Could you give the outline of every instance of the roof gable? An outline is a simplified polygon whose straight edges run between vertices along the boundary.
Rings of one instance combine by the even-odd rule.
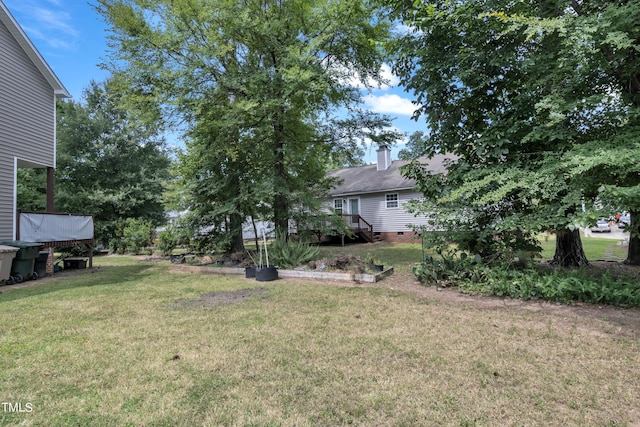
[[[56,96],[61,98],[65,97],[67,98],[71,97],[68,91],[61,82],[17,22],[3,2],[4,1],[0,0],[0,21],[8,30],[23,50],[52,88]]]
[[[415,180],[404,178],[400,172],[401,168],[409,163],[409,161],[393,161],[389,167],[385,170],[377,170],[377,164],[358,167],[347,168],[334,171],[327,173],[329,177],[337,178],[339,183],[333,188],[329,192],[331,196],[340,196],[381,192],[403,190],[410,190],[414,188],[416,184]],[[421,162],[427,165],[425,168],[433,173],[441,173],[446,172],[445,164],[445,160],[455,158],[455,156],[439,154],[430,159],[421,159]]]

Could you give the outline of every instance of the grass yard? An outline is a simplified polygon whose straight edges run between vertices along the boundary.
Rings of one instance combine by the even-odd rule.
[[[599,237],[583,237],[582,235],[581,240],[585,254],[588,260],[593,261],[599,260],[614,261],[624,261],[627,257],[628,246],[620,246],[618,240],[610,239]],[[541,234],[540,240],[543,250],[541,254],[543,260],[548,260],[553,258],[555,251],[555,235]]]
[[[344,252],[344,253],[363,257],[370,256],[384,260],[385,264],[392,265],[397,270],[409,272],[411,265],[422,260],[422,244],[418,241],[414,243],[390,244],[381,243],[373,244],[358,244],[341,247],[336,246],[328,247],[321,247],[321,256],[328,256],[332,254]],[[592,261],[601,260],[614,260],[623,261],[627,256],[627,246],[619,246],[617,240],[593,237],[582,237],[583,248],[588,259]],[[540,234],[540,242],[542,247],[541,260],[548,260],[553,258],[555,251],[555,235]],[[428,248],[424,252],[432,254]]]
[[[401,246],[397,256],[392,245],[362,245],[380,251],[400,267],[401,272],[375,286],[312,282],[290,279],[261,283],[240,277],[170,274],[168,263],[141,263],[130,257],[103,257],[95,259],[96,272],[49,279],[23,289],[0,288],[0,367],[0,401],[15,405],[0,411],[0,425],[95,426],[149,425],[158,426],[327,426],[352,425],[389,426],[443,425],[461,426],[550,425],[579,426],[631,426],[640,424],[640,311],[606,308],[568,307],[536,302],[514,302],[470,297],[415,285],[408,273],[407,257],[421,256],[420,247]],[[391,289],[401,285],[411,291]],[[11,412],[19,406],[27,412]]]

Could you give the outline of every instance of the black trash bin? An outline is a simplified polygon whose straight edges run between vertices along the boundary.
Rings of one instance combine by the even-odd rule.
[[[46,274],[46,267],[49,255],[49,251],[40,251],[38,257],[35,262],[34,271],[37,275],[39,277],[44,277]]]

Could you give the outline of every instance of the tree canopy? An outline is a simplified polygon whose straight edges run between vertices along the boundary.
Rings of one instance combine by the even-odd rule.
[[[369,135],[383,139],[394,139],[396,134],[378,130],[389,124],[389,119],[362,111],[359,107],[362,85],[381,83],[382,43],[387,38],[388,24],[373,2],[365,0],[340,1],[332,0],[198,0],[100,0],[98,10],[111,26],[111,61],[105,66],[122,78],[131,89],[129,100],[131,105],[151,115],[158,114],[165,120],[183,120],[187,149],[181,160],[180,176],[191,198],[190,208],[211,226],[234,233],[234,249],[242,249],[236,232],[247,217],[260,213],[283,233],[287,231],[289,218],[304,204],[311,201],[328,164],[356,161],[360,152],[359,144]]]
[[[168,171],[170,160],[158,128],[142,122],[120,106],[120,96],[108,81],[102,84],[94,83],[84,91],[84,102],[68,101],[59,101],[57,105],[57,167],[55,173],[56,211],[63,212],[93,214],[95,219],[96,239],[105,244],[112,238],[120,222],[130,217],[161,224],[166,220],[162,200],[163,188],[169,176]]]
[[[640,13],[638,1],[609,2],[599,1],[555,1],[551,2],[484,0],[418,2],[389,0],[408,30],[392,45],[396,58],[394,70],[421,105],[414,117],[426,119],[432,133],[425,143],[425,153],[450,152],[460,157],[449,166],[447,177],[427,176],[417,163],[406,171],[408,175],[418,178],[424,191],[437,202],[413,206],[418,211],[441,211],[448,226],[465,233],[474,232],[481,242],[495,246],[496,242],[515,248],[526,248],[535,243],[534,234],[547,229],[556,230],[557,249],[554,261],[562,265],[581,265],[587,262],[581,249],[578,229],[606,212],[623,208],[635,212],[638,199],[640,140],[638,132],[638,66],[640,43],[636,22]]]
[[[16,197],[17,208],[24,211],[44,211],[46,207],[46,169],[42,168],[37,169],[29,168],[20,168],[17,170]]]

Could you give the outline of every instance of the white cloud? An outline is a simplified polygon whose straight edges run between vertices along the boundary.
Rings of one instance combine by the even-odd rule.
[[[367,80],[368,86],[382,90],[386,90],[399,84],[399,78],[393,74],[390,66],[386,64],[383,64],[380,71],[380,74],[384,82],[381,84],[372,79]],[[333,66],[344,77],[340,80],[347,85],[355,88],[364,89],[365,87],[360,78],[354,71],[350,71],[341,66]]]
[[[42,26],[46,29],[54,31],[57,33],[61,33],[68,36],[74,37],[78,37],[78,31],[69,24],[71,17],[66,11],[57,11],[39,7],[35,7],[32,12],[32,17]]]
[[[379,96],[367,95],[364,98],[365,105],[371,110],[378,113],[389,114],[395,114],[409,116],[413,115],[414,111],[418,109],[419,105],[414,104],[411,100],[399,96],[395,94],[384,94]]]
[[[381,89],[386,89],[390,87],[394,87],[398,85],[399,83],[399,78],[393,74],[393,73],[390,66],[386,64],[383,64],[381,74],[386,84],[381,87]]]
[[[72,17],[63,7],[62,3],[58,0],[47,0],[46,2],[41,0],[27,0],[22,2],[14,1],[9,2],[8,5],[12,11],[16,13],[16,18],[22,27],[31,39],[40,41],[55,49],[74,50],[79,35],[79,31],[71,25]]]
[[[410,26],[403,23],[396,23],[392,29],[393,32],[398,35],[402,36],[414,34],[415,35],[421,35],[424,33],[416,27],[414,26]]]

